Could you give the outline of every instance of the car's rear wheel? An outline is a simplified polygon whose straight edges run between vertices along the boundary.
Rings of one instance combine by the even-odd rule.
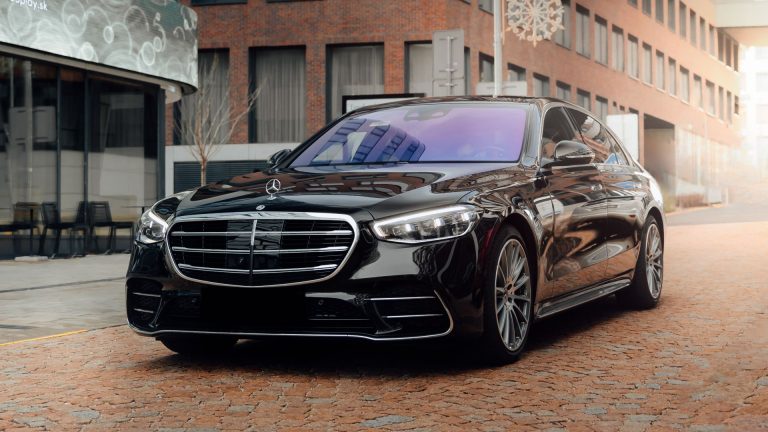
[[[216,335],[177,334],[173,335],[169,335],[159,338],[160,342],[170,350],[182,355],[189,356],[194,356],[215,355],[229,350],[237,343],[238,339],[232,336]]]
[[[531,329],[534,292],[530,261],[524,240],[518,231],[510,226],[503,226],[497,235],[490,255],[491,259],[487,271],[484,304],[484,319],[485,329],[482,340],[483,347],[487,354],[487,359],[494,363],[507,363],[516,361],[524,350]]]
[[[661,293],[663,281],[663,237],[656,218],[650,216],[643,231],[641,247],[633,279],[630,286],[618,292],[617,297],[620,303],[626,307],[636,309],[647,309],[655,307],[658,303]]]

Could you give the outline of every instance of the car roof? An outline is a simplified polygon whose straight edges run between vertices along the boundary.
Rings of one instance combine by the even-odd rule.
[[[541,108],[551,103],[560,103],[571,107],[578,108],[578,106],[566,101],[560,99],[549,97],[506,96],[501,96],[495,97],[488,95],[480,95],[476,96],[457,96],[435,97],[429,97],[408,99],[366,106],[357,109],[351,112],[356,113],[397,107],[428,104],[468,102],[505,103],[514,103],[535,105]]]

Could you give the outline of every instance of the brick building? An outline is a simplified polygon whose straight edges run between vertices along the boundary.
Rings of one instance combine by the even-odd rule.
[[[492,0],[325,0],[303,1],[277,0],[192,0],[199,17],[200,65],[204,65],[215,57],[227,68],[226,82],[211,85],[230,86],[229,106],[240,111],[247,105],[247,89],[262,86],[261,96],[247,122],[242,122],[209,170],[209,180],[251,168],[276,150],[292,147],[340,114],[340,98],[346,94],[395,94],[413,92],[431,93],[432,35],[437,30],[464,29],[467,92],[473,94],[479,81],[493,81]],[[528,95],[561,97],[586,107],[604,118],[616,114],[638,114],[638,158],[662,181],[668,195],[684,199],[718,199],[718,175],[739,143],[739,43],[727,29],[717,27],[717,0],[562,0],[565,11],[565,29],[535,47],[507,32],[503,50],[504,80],[526,80]],[[196,170],[188,151],[180,147],[166,148],[167,191],[194,185],[184,173]],[[166,144],[179,143],[169,120]]]

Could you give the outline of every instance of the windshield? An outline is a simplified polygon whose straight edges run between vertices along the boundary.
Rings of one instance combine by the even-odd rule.
[[[350,164],[436,162],[516,162],[519,158],[523,143],[527,113],[525,105],[508,103],[479,104],[467,103],[442,103],[404,106],[372,112],[367,112],[344,119],[303,150],[291,163],[291,167]]]

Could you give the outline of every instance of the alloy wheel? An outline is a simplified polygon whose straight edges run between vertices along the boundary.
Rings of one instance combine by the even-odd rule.
[[[499,332],[504,343],[510,351],[517,351],[523,344],[530,325],[532,295],[530,271],[525,250],[521,242],[514,238],[508,240],[503,247],[498,259],[495,278],[495,295],[496,315]]]
[[[646,258],[646,274],[648,287],[651,295],[654,299],[659,297],[663,278],[663,247],[659,230],[655,223],[649,227],[646,237]]]

